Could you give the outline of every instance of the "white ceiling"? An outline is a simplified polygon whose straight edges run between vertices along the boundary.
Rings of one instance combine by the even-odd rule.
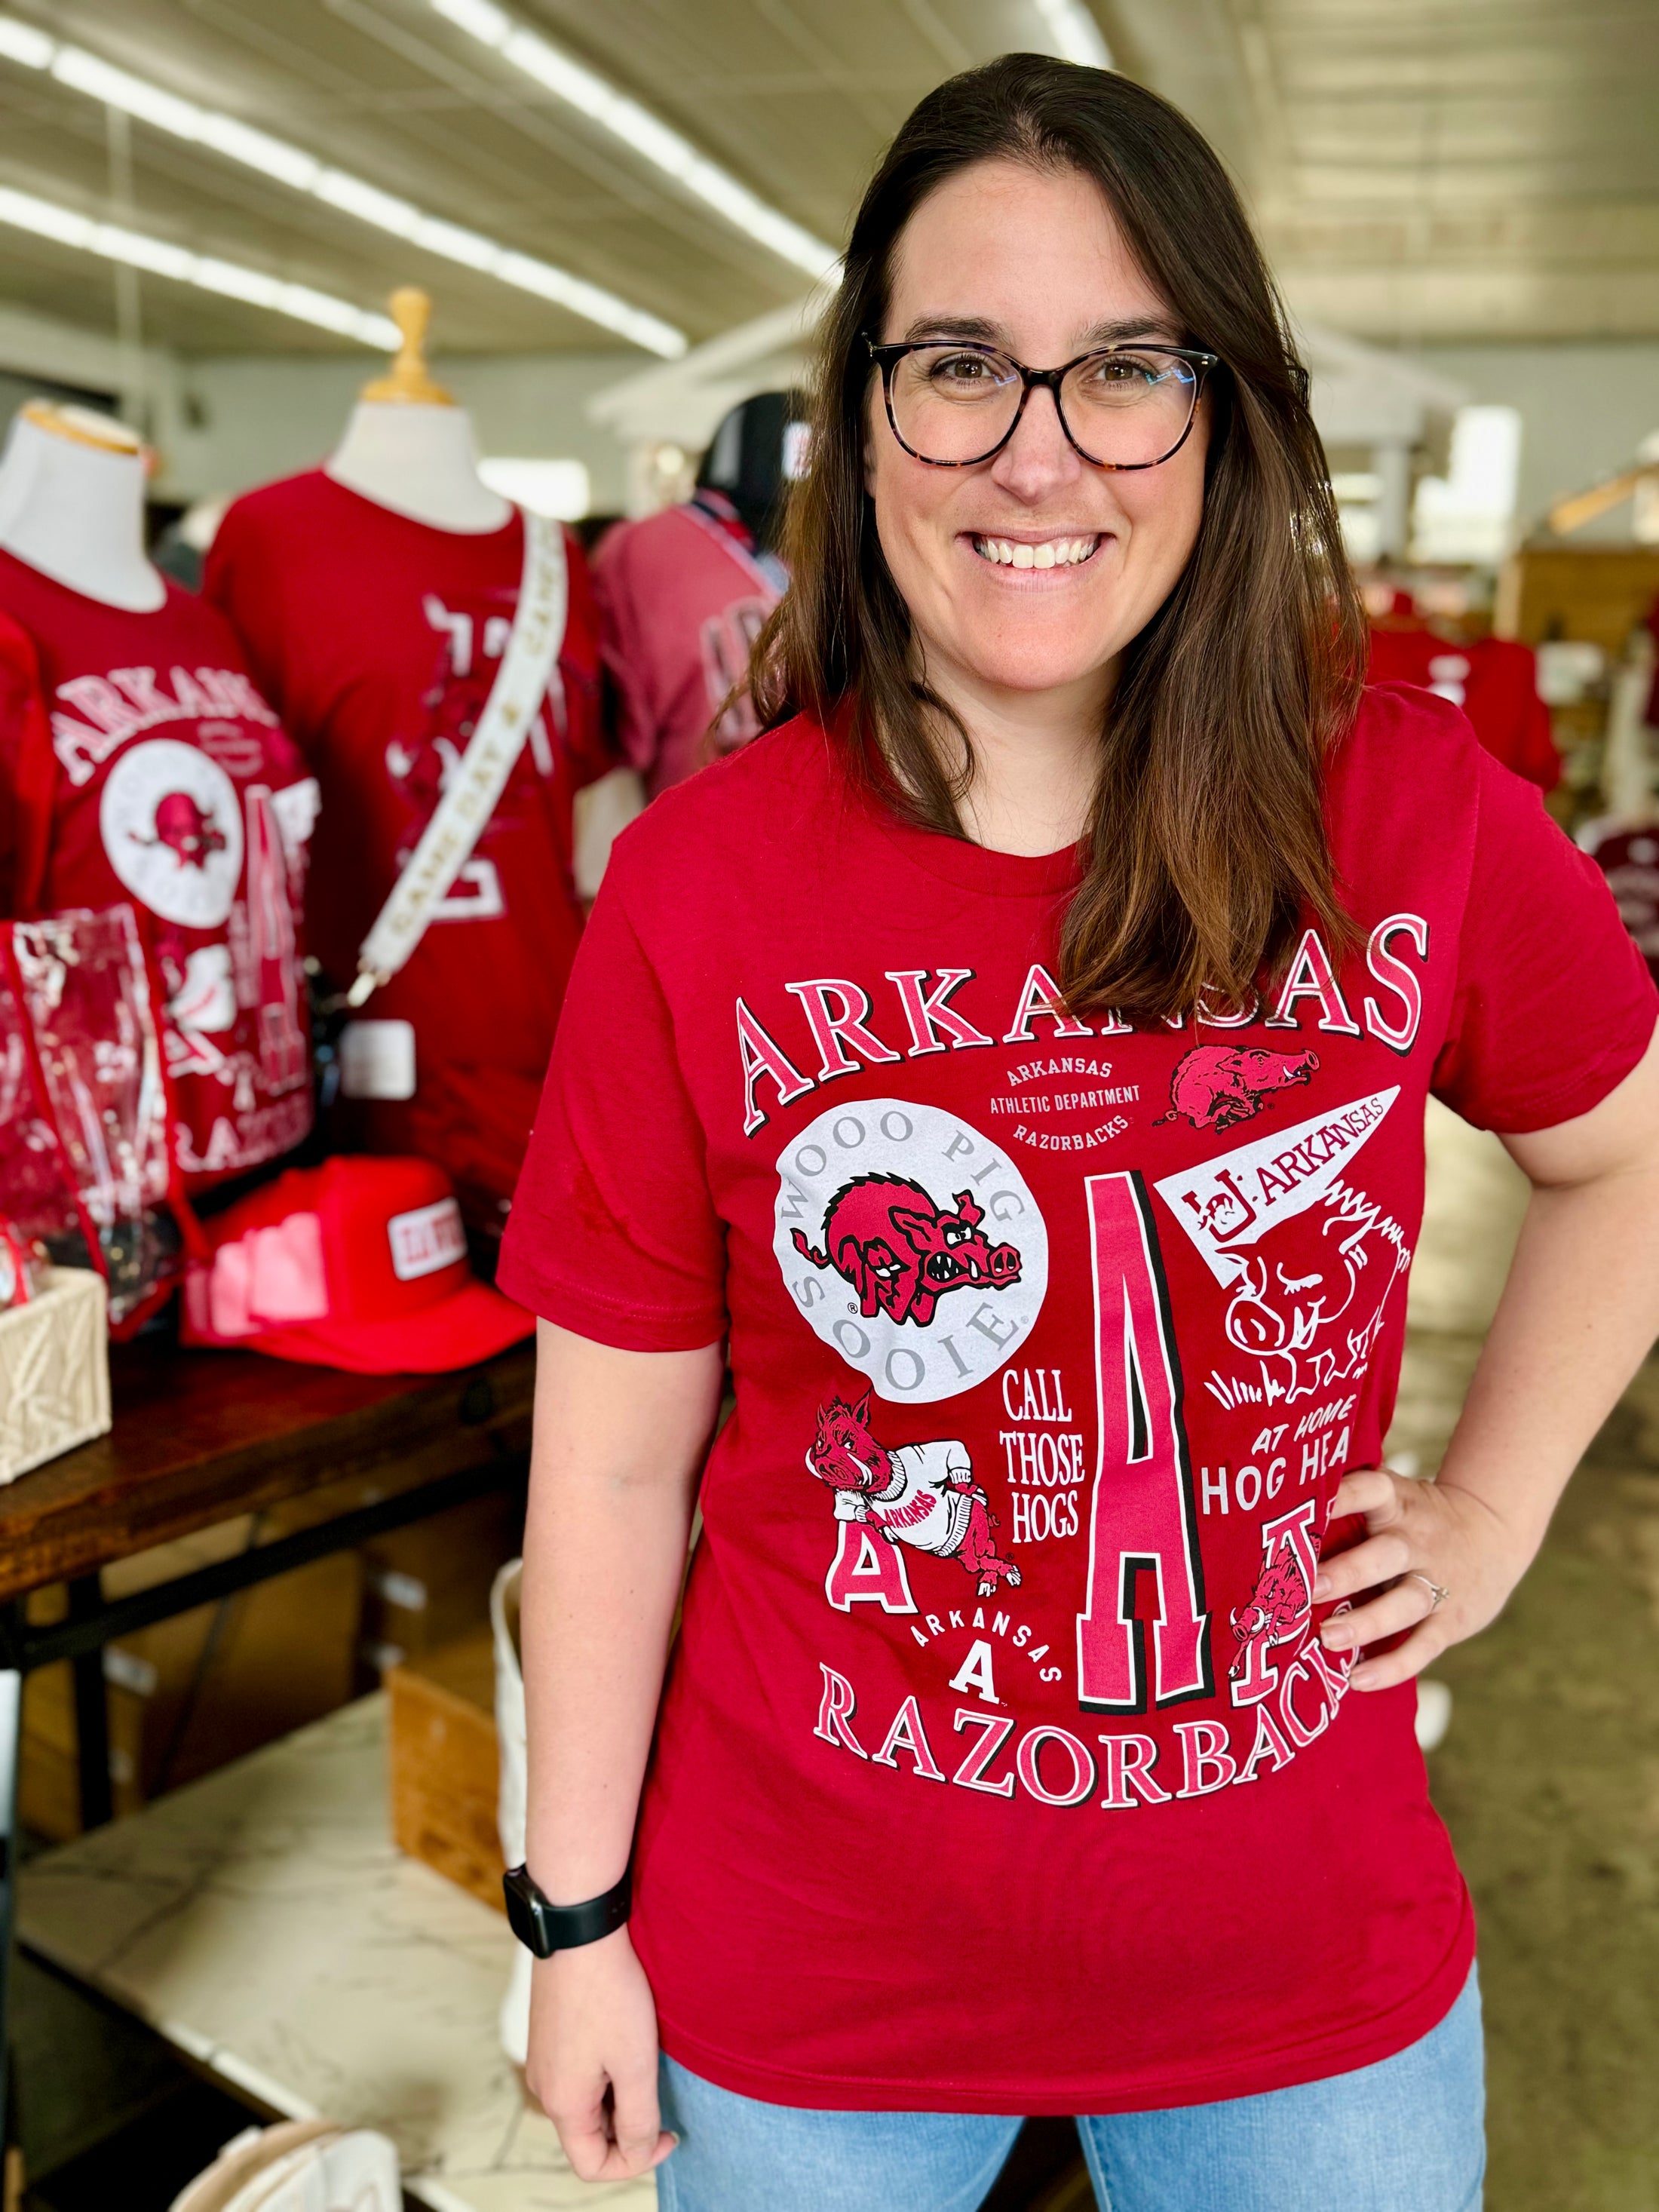
[[[1338,328],[1386,341],[1659,335],[1659,0],[1091,0],[1119,64],[1178,101],[1208,131],[1249,189],[1286,290],[1301,312]],[[10,12],[189,99],[229,112],[422,207],[602,285],[698,340],[799,297],[804,277],[418,0],[10,0]],[[1034,0],[514,0],[514,11],[631,94],[798,224],[836,242],[874,157],[916,98],[951,70],[1045,35]],[[573,313],[388,237],[358,220],[135,119],[111,132],[102,104],[0,58],[0,184],[376,308],[394,281],[425,283],[440,301],[436,337],[449,351],[591,350],[617,341]],[[330,333],[146,272],[137,289],[143,340],[193,354],[342,347]],[[117,278],[107,261],[0,227],[0,302],[107,334],[117,325]]]

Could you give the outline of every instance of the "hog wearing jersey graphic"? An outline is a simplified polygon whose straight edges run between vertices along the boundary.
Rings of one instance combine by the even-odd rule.
[[[869,1425],[869,1392],[855,1403],[833,1398],[819,1408],[816,1440],[805,1456],[808,1470],[834,1490],[836,1519],[866,1524],[892,1544],[901,1543],[941,1558],[956,1559],[976,1581],[979,1595],[990,1596],[1001,1579],[1017,1588],[1022,1580],[1018,1567],[999,1554],[991,1530],[997,1525],[983,1489],[975,1482],[970,1455],[960,1441],[943,1440],[886,1449],[875,1439]]]

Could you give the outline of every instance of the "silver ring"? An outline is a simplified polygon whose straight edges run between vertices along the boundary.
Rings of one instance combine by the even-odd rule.
[[[1449,1589],[1436,1583],[1425,1574],[1415,1570],[1408,1571],[1408,1577],[1420,1582],[1430,1591],[1431,1598],[1431,1613],[1436,1610],[1447,1600],[1450,1594]]]

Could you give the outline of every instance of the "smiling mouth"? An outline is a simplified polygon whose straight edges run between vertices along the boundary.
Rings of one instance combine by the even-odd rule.
[[[974,533],[970,539],[976,556],[991,563],[1020,568],[1047,568],[1079,566],[1092,557],[1102,542],[1101,534],[1061,537],[1036,544]]]

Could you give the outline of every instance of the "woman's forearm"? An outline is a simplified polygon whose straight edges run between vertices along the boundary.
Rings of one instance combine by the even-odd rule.
[[[1534,1185],[1504,1290],[1443,1466],[1440,1480],[1474,1494],[1495,1514],[1528,1559],[1540,1542],[1559,1497],[1584,1450],[1659,1333],[1659,1166],[1644,1164],[1573,1183]]]
[[[539,1325],[535,1438],[525,1553],[521,1638],[530,1740],[527,1863],[541,1889],[556,1903],[575,1903],[611,1887],[627,1865],[688,1544],[698,1474],[718,1404],[722,1366],[718,1346],[696,1352],[639,1354],[614,1351],[543,1323]]]

